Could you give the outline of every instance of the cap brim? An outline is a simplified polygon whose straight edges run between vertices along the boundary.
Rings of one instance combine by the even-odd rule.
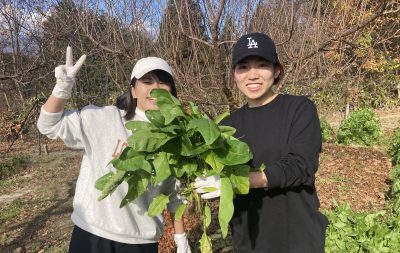
[[[174,75],[168,70],[163,68],[153,67],[147,67],[149,68],[145,68],[139,72],[134,74],[135,75],[131,77],[131,80],[134,76],[136,79],[140,79],[141,78],[146,74],[154,70],[161,70],[166,72],[172,76]]]
[[[249,51],[249,52],[242,54],[240,58],[236,59],[233,63],[232,61],[232,66],[234,67],[241,61],[246,58],[251,56],[255,56],[260,57],[274,64],[278,62],[279,62],[277,58],[275,61],[274,61],[270,59],[268,59],[262,56],[258,53],[257,52],[253,52]]]

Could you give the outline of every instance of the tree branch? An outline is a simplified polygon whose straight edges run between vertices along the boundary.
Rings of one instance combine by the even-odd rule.
[[[300,61],[308,59],[312,57],[319,52],[324,50],[327,46],[333,42],[341,40],[341,38],[345,37],[363,28],[369,24],[377,18],[383,14],[387,6],[387,0],[383,0],[383,2],[378,8],[374,15],[373,15],[362,22],[345,31],[338,36],[334,38],[331,38],[322,43],[320,47],[314,51],[305,56],[301,58],[296,60],[296,61]]]

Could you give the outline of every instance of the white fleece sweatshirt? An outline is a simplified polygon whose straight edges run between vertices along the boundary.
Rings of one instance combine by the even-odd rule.
[[[109,162],[120,153],[127,144],[127,139],[131,132],[125,128],[124,112],[113,106],[99,107],[90,105],[85,107],[80,111],[74,110],[52,113],[46,112],[42,107],[37,126],[41,133],[52,139],[61,138],[68,147],[85,150],[84,152],[74,198],[73,205],[72,221],[79,227],[98,236],[123,243],[134,244],[154,243],[158,241],[163,231],[163,216],[159,215],[153,218],[149,217],[146,212],[152,200],[161,193],[168,194],[172,193],[170,198],[169,211],[174,212],[180,202],[175,193],[176,185],[176,180],[172,179],[167,180],[163,183],[151,188],[139,198],[122,208],[119,207],[121,201],[127,193],[127,183],[123,182],[112,194],[101,201],[97,200],[101,192],[95,188],[95,181],[100,177],[115,169]],[[136,109],[136,114],[133,120],[148,121],[143,111]]]

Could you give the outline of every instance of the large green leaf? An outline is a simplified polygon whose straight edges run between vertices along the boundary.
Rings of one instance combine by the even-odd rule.
[[[127,180],[128,185],[128,191],[125,197],[124,198],[121,202],[120,207],[122,207],[126,205],[130,202],[134,200],[145,192],[147,188],[149,180],[148,179],[143,173],[142,175],[139,173],[135,173],[135,174],[130,176]]]
[[[105,183],[103,187],[102,194],[98,199],[99,201],[103,199],[113,192],[121,183],[127,175],[128,174],[124,171],[117,170],[117,172],[110,177],[109,176],[109,180]]]
[[[218,149],[212,150],[215,152],[216,156],[216,160],[226,165],[233,165],[244,164],[248,162],[252,157],[252,155],[249,148],[247,144],[232,137],[229,137],[232,139],[228,139],[226,143],[226,147],[223,149]]]
[[[155,128],[154,125],[148,122],[142,121],[130,121],[125,124],[125,127],[133,132],[140,130],[147,129],[153,129]]]
[[[151,92],[151,96],[156,98],[157,100],[157,105],[159,106],[161,114],[164,116],[166,125],[172,122],[176,117],[181,116],[185,116],[185,114],[183,111],[181,104],[178,99],[177,99],[173,96],[167,91],[163,89],[153,89]]]
[[[97,179],[95,183],[95,188],[101,191],[105,188],[104,187],[106,184],[111,178],[114,174],[113,172],[110,172]]]
[[[182,168],[181,166],[177,165],[173,164],[175,165],[172,165],[170,166],[172,173],[174,177],[179,178],[183,176],[185,172]]]
[[[217,124],[219,124],[222,120],[228,116],[229,116],[230,113],[229,112],[225,112],[221,114],[220,114],[215,118],[214,122]]]
[[[182,136],[181,148],[181,152],[180,155],[185,156],[194,156],[202,153],[209,149],[209,146],[206,144],[205,143],[200,145],[195,146],[191,143],[189,138],[186,136]]]
[[[224,164],[223,164],[217,160],[216,154],[211,150],[207,155],[205,159],[206,163],[210,165],[213,169],[216,172],[220,174],[224,167]]]
[[[145,112],[147,119],[148,117],[149,121],[157,127],[164,127],[165,125],[165,119],[164,117],[159,110],[148,110]]]
[[[246,165],[234,165],[236,166],[231,166],[227,168],[226,169],[226,174],[229,178],[232,184],[232,186],[236,194],[248,194],[250,185],[249,180],[249,178],[250,166]]]
[[[154,217],[155,216],[162,213],[162,211],[166,208],[168,203],[169,203],[169,197],[163,194],[160,194],[160,195],[153,199],[152,203],[150,205],[148,210],[148,214],[150,217]]]
[[[181,220],[184,213],[186,209],[187,205],[182,203],[182,205],[181,203],[175,211],[174,219],[175,221],[180,220]]]
[[[218,126],[220,130],[222,135],[226,138],[231,137],[229,136],[233,136],[236,131],[236,129],[232,127],[228,126],[220,125]]]
[[[200,249],[201,253],[212,253],[212,248],[211,239],[207,236],[206,232],[203,232],[202,236],[200,240]]]
[[[216,149],[225,148],[225,138],[221,135],[217,140],[210,145],[209,144],[209,149]]]
[[[184,157],[180,157],[176,162],[176,163],[171,166],[171,170],[172,170],[175,177],[181,177],[185,174],[183,173],[187,173],[187,175],[190,175],[197,171],[198,165],[196,161],[195,160]]]
[[[182,131],[182,128],[180,126],[174,125],[170,125],[172,126],[168,126],[160,128],[159,130],[165,133],[168,133],[175,136],[180,131]]]
[[[210,207],[206,204],[204,207],[204,225],[206,229],[211,223],[211,211]]]
[[[182,151],[182,141],[181,137],[174,137],[167,141],[161,148],[162,151],[179,156],[181,156],[180,155]]]
[[[156,157],[153,162],[153,163],[155,170],[155,177],[152,179],[154,179],[153,184],[156,185],[162,181],[168,178],[171,174],[171,170],[169,165],[169,161],[167,157],[167,153],[163,152],[160,152]]]
[[[192,159],[184,159],[183,163],[181,160],[181,166],[183,171],[187,173],[187,175],[190,175],[197,171],[198,167],[198,166],[197,162]]]
[[[130,147],[126,147],[123,151],[120,156],[112,160],[111,162],[115,168],[119,170],[128,171],[134,171],[140,169],[149,172],[147,173],[151,173],[152,168],[150,163],[146,160],[145,155],[139,152],[137,152]]]
[[[219,222],[221,229],[222,235],[225,239],[226,238],[228,231],[228,226],[231,219],[233,215],[234,210],[233,201],[233,192],[232,185],[228,177],[221,177],[221,191],[219,208],[219,212],[218,216]]]
[[[128,143],[134,150],[139,151],[153,152],[160,148],[160,147],[173,137],[165,133],[159,132],[153,132],[152,130],[148,129],[142,129],[144,130],[139,130],[134,133],[136,134],[131,135],[128,139]]]
[[[177,106],[181,106],[181,105],[180,101],[169,92],[167,90],[163,89],[153,89],[150,94],[151,94],[151,96],[157,99],[157,103],[160,108],[165,106],[165,104],[172,104]],[[159,102],[162,101],[162,103]]]
[[[191,110],[191,115],[192,117],[197,119],[202,118],[202,114],[198,107],[193,103],[194,102],[189,101],[189,105]]]
[[[208,119],[202,118],[201,119],[197,119],[191,120],[187,126],[187,130],[195,129],[196,131],[200,132],[200,133],[204,139],[205,143],[209,145],[213,143],[220,135],[220,131],[217,125],[212,121]]]

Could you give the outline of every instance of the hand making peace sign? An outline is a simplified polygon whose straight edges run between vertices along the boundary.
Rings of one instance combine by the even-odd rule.
[[[86,59],[86,55],[82,55],[77,62],[73,66],[73,59],[72,48],[68,45],[66,53],[66,65],[61,65],[55,68],[56,85],[55,86],[52,93],[53,96],[62,99],[69,99],[71,94],[72,89],[75,83],[75,78],[76,74],[82,66]]]

